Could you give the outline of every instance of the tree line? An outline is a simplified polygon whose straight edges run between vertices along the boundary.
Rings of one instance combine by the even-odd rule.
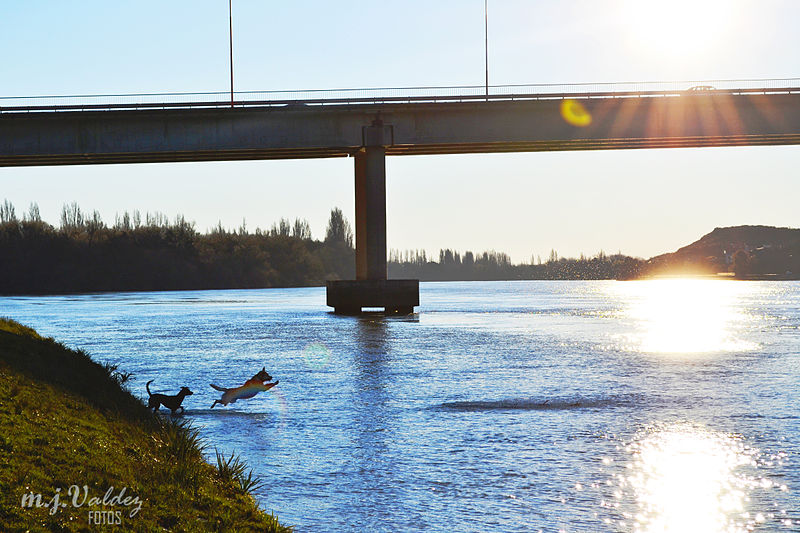
[[[14,206],[6,200],[0,207],[0,294],[41,294],[110,291],[142,291],[303,286],[318,285],[329,279],[354,277],[353,231],[340,209],[334,208],[331,213],[324,240],[313,240],[308,221],[282,219],[267,230],[248,231],[244,222],[238,229],[227,229],[220,224],[203,235],[181,214],[170,220],[161,213],[126,212],[116,217],[112,225],[106,224],[97,211],[85,212],[75,203],[65,205],[61,211],[60,224],[56,227],[42,220],[37,205],[33,203],[23,216],[17,216]]]
[[[6,201],[0,207],[0,294],[46,294],[111,291],[138,291],[281,287],[322,285],[327,279],[353,279],[355,275],[355,256],[352,227],[339,208],[332,208],[323,241],[314,239],[308,221],[281,219],[268,229],[248,230],[245,223],[233,230],[220,224],[205,233],[198,232],[194,223],[179,214],[170,220],[165,214],[135,211],[118,214],[112,224],[107,224],[97,211],[84,211],[74,202],[63,206],[57,227],[43,221],[35,202],[19,217],[13,204]],[[566,259],[552,251],[548,260],[514,265],[507,254],[494,251],[475,253],[443,249],[437,258],[429,258],[424,250],[391,251],[388,260],[389,278],[412,278],[428,281],[438,280],[591,279],[631,279],[643,271],[644,261],[619,254],[607,255],[602,252],[591,258]]]
[[[593,257],[561,258],[555,250],[551,251],[549,259],[543,263],[540,258],[535,263],[532,258],[530,263],[513,264],[507,254],[494,251],[487,251],[478,254],[468,251],[461,254],[455,250],[446,249],[440,250],[438,262],[428,258],[425,251],[411,250],[402,252],[395,250],[390,251],[388,267],[390,278],[413,278],[426,281],[479,280],[561,280],[632,279],[640,276],[645,270],[646,262],[640,259],[618,254],[608,255],[601,251]]]

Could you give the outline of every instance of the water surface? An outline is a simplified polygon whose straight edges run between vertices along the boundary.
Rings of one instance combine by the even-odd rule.
[[[196,392],[185,400],[186,413],[212,448],[241,454],[267,483],[257,496],[262,506],[301,531],[699,531],[797,531],[800,527],[800,444],[800,282],[664,281],[631,282],[487,282],[422,283],[419,313],[401,318],[335,316],[326,310],[323,288],[106,294],[73,296],[0,298],[0,315],[9,316],[135,375],[131,390],[144,397],[144,382],[154,378],[153,390],[175,391],[184,384]],[[269,392],[224,408],[208,409],[217,395],[208,385],[236,386],[264,366],[281,384]]]

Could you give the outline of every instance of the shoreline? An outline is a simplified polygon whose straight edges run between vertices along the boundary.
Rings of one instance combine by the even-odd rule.
[[[78,532],[94,527],[116,527],[139,530],[197,528],[210,531],[250,531],[291,532],[293,528],[281,525],[276,517],[259,508],[246,483],[247,475],[209,464],[205,458],[206,444],[200,439],[199,432],[180,419],[156,416],[123,386],[130,376],[111,365],[100,365],[81,350],[70,350],[51,338],[43,338],[32,329],[11,320],[0,318],[0,448],[4,453],[0,465],[0,531],[39,530]]]
[[[650,275],[631,278],[574,278],[564,279],[538,278],[522,279],[518,278],[498,279],[419,279],[420,283],[450,283],[473,282],[522,282],[535,281],[558,282],[603,281],[619,281],[624,282],[637,281],[687,279],[733,281],[800,281],[800,276],[788,276],[775,274],[755,275],[744,277],[736,277],[731,273],[718,273],[716,274],[666,274]],[[0,298],[33,297],[82,296],[96,295],[183,292],[222,291],[288,289],[325,288],[325,284],[255,287],[199,288],[188,289],[184,288],[144,290],[132,290],[128,289],[78,292],[6,293],[0,294]]]

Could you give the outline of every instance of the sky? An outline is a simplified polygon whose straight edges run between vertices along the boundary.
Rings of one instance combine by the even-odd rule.
[[[547,256],[553,248],[562,256],[593,255],[601,250],[645,257],[674,250],[721,226],[752,224],[800,227],[800,147],[787,146],[423,156],[398,156],[387,159],[387,242],[390,249],[423,249],[438,257],[438,249],[508,252],[516,263]],[[800,77],[799,2],[792,0],[617,0],[488,0],[490,85],[509,84],[779,78]],[[442,0],[382,2],[360,0],[280,2],[233,0],[235,90],[239,91],[470,85],[484,84],[484,0]],[[27,0],[3,2],[0,8],[0,96],[229,91],[228,2],[224,0],[100,1]],[[303,160],[0,168],[0,198],[13,202],[19,214],[36,201],[45,220],[57,224],[62,204],[75,201],[86,211],[98,210],[107,224],[125,210],[183,215],[203,232],[220,222],[227,227],[267,228],[281,218],[307,218],[315,238],[322,238],[331,208],[339,206],[353,223],[354,209],[353,159]]]

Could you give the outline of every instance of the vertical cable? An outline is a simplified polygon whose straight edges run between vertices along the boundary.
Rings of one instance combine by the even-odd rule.
[[[485,24],[485,84],[486,96],[487,102],[489,95],[489,85],[488,62],[488,0],[484,0]]]
[[[231,107],[234,107],[234,84],[233,63],[232,40],[232,0],[229,0],[229,40],[230,62],[230,87]]]

